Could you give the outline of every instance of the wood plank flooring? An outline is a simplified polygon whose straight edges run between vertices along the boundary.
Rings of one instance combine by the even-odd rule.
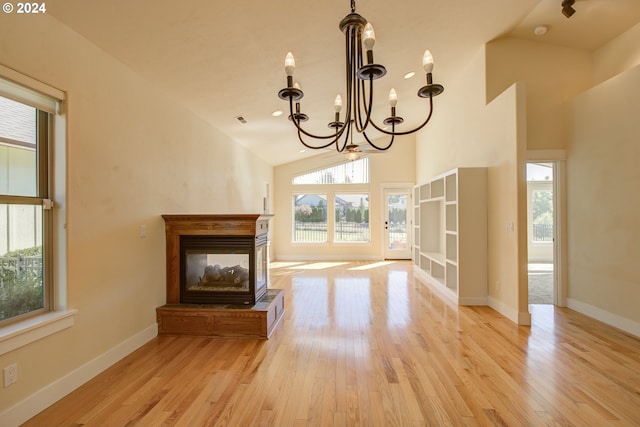
[[[25,426],[346,426],[640,426],[640,340],[573,311],[546,306],[532,306],[533,326],[519,327],[487,307],[457,307],[432,288],[414,279],[410,261],[387,263],[272,263],[270,287],[285,289],[285,319],[269,341],[194,337],[158,337],[26,423]]]

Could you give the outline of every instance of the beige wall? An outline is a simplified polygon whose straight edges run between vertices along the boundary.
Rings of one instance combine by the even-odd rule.
[[[640,101],[637,94],[640,84],[640,65],[605,82],[577,97],[573,103],[573,126],[567,163],[569,232],[568,253],[569,277],[568,306],[608,322],[640,336],[640,311],[637,306],[640,299],[640,224],[640,201],[637,196],[640,185],[640,171],[637,166],[640,153],[638,138],[640,134]]]
[[[396,139],[391,149],[383,154],[372,154],[368,155],[370,166],[370,183],[366,185],[351,185],[347,188],[343,185],[292,185],[293,176],[344,161],[342,155],[332,155],[326,152],[320,155],[279,166],[274,169],[274,221],[277,238],[272,241],[272,253],[276,260],[307,259],[330,259],[334,260],[373,259],[381,259],[383,255],[382,238],[382,185],[393,183],[408,183],[410,189],[415,180],[415,142],[412,134]],[[333,243],[308,245],[292,243],[291,225],[293,216],[292,199],[294,193],[315,193],[320,192],[331,194],[338,192],[361,192],[370,193],[370,214],[371,242],[362,244],[352,243]]]
[[[528,315],[525,295],[523,304],[520,300],[522,296],[521,285],[526,286],[526,186],[524,174],[524,158],[526,135],[526,99],[524,85],[512,86],[485,106],[485,50],[480,47],[463,71],[445,89],[445,94],[437,99],[437,114],[430,126],[417,137],[417,167],[418,183],[425,181],[430,177],[457,167],[488,166],[488,254],[489,261],[488,276],[490,305],[517,323],[528,323]],[[519,241],[519,236],[524,233],[524,249]],[[519,268],[524,263],[525,273],[524,279]]]
[[[164,213],[253,213],[262,211],[263,183],[272,181],[272,168],[249,153],[203,120],[176,104],[162,92],[47,15],[28,17],[13,14],[3,16],[0,28],[0,63],[68,93],[68,169],[67,180],[68,308],[79,310],[73,327],[0,356],[0,368],[17,362],[20,380],[9,388],[0,388],[0,413],[155,324],[155,308],[165,302],[164,225],[160,215]],[[147,225],[147,238],[139,238],[139,226]]]
[[[614,39],[594,52],[593,79],[594,85],[601,83],[635,66],[640,64],[640,23],[639,23],[627,31]]]
[[[589,52],[511,38],[503,38],[488,43],[486,49],[487,54],[486,83],[486,98],[489,102],[515,82],[525,83],[527,103],[527,146],[528,150],[561,149],[566,148],[570,130],[570,114],[568,102],[575,96],[592,86],[592,57]]]
[[[199,212],[261,212],[263,183],[272,181],[272,169],[124,67],[47,15],[26,18],[15,15],[3,16],[0,28],[0,63],[68,92],[68,306],[79,310],[74,327],[1,356],[0,367],[19,363],[19,383],[0,391],[0,413],[155,323],[154,308],[164,302],[164,235],[160,213]],[[371,156],[375,179],[369,191],[379,195],[381,183],[422,181],[455,167],[482,166],[489,167],[489,293],[492,306],[515,321],[526,321],[526,208],[524,168],[524,149],[568,148],[569,305],[631,330],[637,327],[640,274],[637,224],[640,208],[634,197],[640,181],[634,162],[638,157],[638,67],[608,81],[640,61],[640,29],[638,25],[593,54],[511,40],[499,40],[478,51],[450,82],[437,100],[433,121],[415,140],[415,163],[411,139],[382,156]],[[288,231],[291,218],[291,174],[319,165],[322,160],[312,159],[277,167],[274,172],[275,256],[310,255],[291,245]],[[352,253],[349,246],[312,252],[319,255],[345,257]],[[382,251],[378,240],[358,251],[365,256],[379,257]],[[380,220],[380,206],[371,201],[372,224]],[[575,99],[570,106],[572,98],[591,85],[590,81],[605,82]],[[148,238],[137,237],[140,224],[148,225]]]

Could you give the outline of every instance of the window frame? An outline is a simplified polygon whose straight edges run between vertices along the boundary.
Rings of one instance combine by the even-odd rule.
[[[49,199],[50,185],[49,169],[50,147],[50,128],[49,113],[20,101],[14,101],[34,109],[36,115],[35,120],[36,132],[35,155],[36,160],[35,171],[36,192],[35,196],[0,193],[0,205],[14,206],[18,205],[37,206],[42,206],[41,227],[42,261],[42,307],[5,319],[0,319],[0,326],[12,323],[50,311],[51,307],[52,282],[51,277],[51,256],[52,236],[51,229],[52,225]],[[30,147],[21,147],[20,141],[16,144],[8,143],[6,138],[1,138],[5,145],[26,149]]]
[[[64,105],[66,97],[64,92],[0,64],[0,96],[34,107],[47,117],[48,125],[39,128],[47,130],[48,146],[46,152],[36,154],[41,156],[43,169],[38,172],[39,197],[23,198],[22,201],[32,205],[43,203],[43,267],[48,269],[49,291],[45,296],[45,302],[49,308],[36,312],[30,312],[27,317],[18,316],[11,318],[9,323],[0,322],[0,355],[4,354],[75,325],[76,309],[67,309],[66,252],[66,117]],[[4,196],[1,203],[14,203],[19,200],[12,196]],[[40,185],[40,180],[48,177],[47,186]],[[44,239],[51,243],[47,251],[44,247]],[[56,200],[55,207],[51,200]]]

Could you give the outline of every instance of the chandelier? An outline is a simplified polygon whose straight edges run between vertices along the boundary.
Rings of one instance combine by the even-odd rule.
[[[372,25],[364,18],[356,12],[355,0],[351,0],[351,12],[339,23],[339,28],[345,34],[346,44],[346,113],[341,117],[343,100],[340,94],[336,96],[334,104],[335,118],[327,126],[334,131],[326,135],[315,135],[302,128],[301,124],[310,118],[301,111],[300,100],[305,96],[298,83],[294,81],[295,59],[290,51],[285,57],[285,70],[287,81],[287,87],[280,90],[277,95],[282,99],[289,102],[289,119],[295,125],[300,142],[309,149],[326,149],[333,144],[339,153],[344,153],[348,159],[353,160],[359,158],[361,151],[353,141],[354,132],[361,134],[369,145],[376,150],[385,151],[391,147],[396,136],[411,134],[421,129],[430,121],[433,111],[433,98],[443,92],[443,86],[433,83],[432,73],[434,61],[429,50],[425,51],[422,64],[426,75],[426,85],[418,89],[418,97],[428,99],[429,111],[423,123],[411,130],[396,131],[396,126],[403,123],[404,119],[396,114],[397,96],[395,89],[391,89],[389,95],[390,116],[383,120],[382,125],[376,124],[371,117],[373,98],[373,81],[383,77],[387,72],[384,66],[373,62],[373,47],[375,43],[375,35]],[[379,145],[373,142],[367,134],[369,126],[390,137],[387,142]],[[304,140],[311,138],[321,141],[314,145]],[[366,64],[362,59],[366,56]]]

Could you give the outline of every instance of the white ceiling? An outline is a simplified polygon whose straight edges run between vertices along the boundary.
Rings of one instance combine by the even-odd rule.
[[[276,92],[287,85],[283,67],[285,54],[291,50],[296,58],[296,78],[305,92],[301,108],[312,118],[306,124],[319,132],[329,133],[326,123],[333,120],[333,101],[337,93],[344,95],[344,37],[338,28],[339,21],[350,12],[350,0],[274,0],[270,1],[154,0],[57,0],[47,5],[47,12],[85,37],[272,165],[280,164],[318,153],[310,149],[304,153],[286,113],[280,117],[272,117],[273,110],[288,109],[288,103],[279,99]],[[594,50],[640,21],[640,0],[576,0],[576,12],[569,20],[561,14],[561,0],[408,0],[401,2],[382,0],[358,0],[356,10],[376,27],[375,61],[387,67],[387,76],[376,82],[376,117],[380,120],[389,115],[385,96],[392,86],[398,91],[398,114],[405,117],[407,127],[417,124],[421,114],[413,115],[407,111],[425,112],[415,93],[424,83],[421,62],[424,49],[430,49],[435,57],[434,81],[446,87],[454,73],[470,55],[486,42],[505,35],[589,50]],[[550,30],[542,37],[533,35],[533,28],[545,24]],[[416,77],[405,81],[402,76],[409,71],[417,71]],[[246,125],[235,119],[240,115],[247,119]]]

